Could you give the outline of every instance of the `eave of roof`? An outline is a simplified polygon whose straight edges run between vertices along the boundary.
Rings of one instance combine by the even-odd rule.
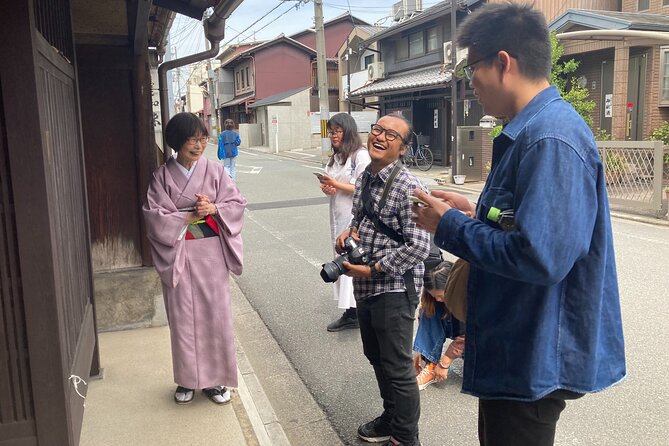
[[[284,100],[296,94],[309,89],[312,87],[301,87],[296,89],[295,89],[276,94],[262,99],[257,101],[253,104],[248,107],[251,108],[255,108],[268,105],[275,105],[279,104],[284,103],[290,104],[290,101],[286,101]]]
[[[375,42],[413,28],[421,26],[428,22],[450,14],[451,8],[451,1],[444,1],[426,9],[422,12],[417,14],[413,17],[391,26],[385,30],[372,36],[362,43],[366,46]],[[462,8],[468,8],[478,3],[483,0],[464,0],[462,3]]]
[[[282,34],[274,39],[258,44],[236,54],[222,64],[222,66],[226,66],[239,59],[277,44],[282,43],[287,43],[296,47],[308,53],[313,56],[317,54],[315,50],[291,38]]]
[[[450,70],[444,70],[442,65],[437,65],[409,72],[405,72],[399,75],[380,80],[352,91],[350,94],[352,97],[373,96],[392,94],[403,91],[428,89],[436,86],[449,84],[453,75]]]
[[[254,93],[252,93],[244,96],[238,97],[235,98],[231,100],[220,105],[220,107],[227,107],[236,105],[253,100],[255,97]]]
[[[347,12],[346,12],[334,18],[324,22],[322,26],[326,27],[342,21],[352,21],[354,26],[365,25],[371,26],[369,23],[354,16]],[[305,29],[289,36],[289,37],[294,38],[303,35],[307,33],[311,33],[314,31],[311,29]]]
[[[550,31],[563,32],[568,31],[570,28],[578,26],[599,30],[635,30],[658,31],[669,31],[669,17],[658,14],[636,13],[624,13],[616,11],[601,11],[569,9],[553,21],[549,26]]]

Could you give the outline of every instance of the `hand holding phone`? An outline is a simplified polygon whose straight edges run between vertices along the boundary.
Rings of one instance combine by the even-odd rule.
[[[426,202],[413,195],[409,195],[409,199],[413,206],[414,205],[421,206],[430,207],[430,205]]]
[[[313,174],[317,177],[319,181],[322,181],[325,177],[325,175],[319,172],[313,172]]]

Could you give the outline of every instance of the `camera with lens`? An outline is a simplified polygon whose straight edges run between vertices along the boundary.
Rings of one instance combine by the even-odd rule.
[[[339,277],[341,275],[349,270],[342,264],[347,261],[351,264],[360,265],[364,265],[369,263],[369,257],[362,247],[351,237],[347,237],[344,242],[344,249],[345,253],[337,257],[331,262],[324,264],[320,273],[320,275],[324,282],[335,282]]]

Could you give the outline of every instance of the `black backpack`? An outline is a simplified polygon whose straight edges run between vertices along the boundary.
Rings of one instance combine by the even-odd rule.
[[[362,184],[361,197],[363,206],[355,217],[359,224],[366,215],[372,223],[376,231],[384,234],[391,239],[399,243],[404,243],[403,235],[391,228],[381,221],[378,215],[374,210],[374,206],[372,201],[367,182],[368,176],[365,176]],[[435,245],[432,235],[430,235],[430,252],[427,258],[423,260],[425,271],[430,271],[440,264],[443,260],[441,250]],[[378,205],[379,213],[386,204],[387,196],[397,175],[404,167],[398,162],[391,172],[384,186],[381,198]],[[418,291],[415,286],[413,275],[413,268],[409,268],[403,275],[409,297],[416,301],[418,296]]]

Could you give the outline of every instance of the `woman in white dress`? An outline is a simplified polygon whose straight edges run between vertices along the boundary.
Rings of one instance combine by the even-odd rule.
[[[325,169],[325,175],[321,181],[321,190],[330,197],[330,223],[333,253],[336,239],[350,224],[352,217],[352,201],[356,180],[370,163],[371,159],[359,136],[356,122],[351,116],[345,113],[340,113],[331,117],[327,125],[328,133],[333,151]],[[348,329],[359,328],[353,291],[352,278],[342,274],[334,284],[334,297],[338,304],[338,308],[345,310],[342,316],[327,326],[327,330],[333,332]]]

